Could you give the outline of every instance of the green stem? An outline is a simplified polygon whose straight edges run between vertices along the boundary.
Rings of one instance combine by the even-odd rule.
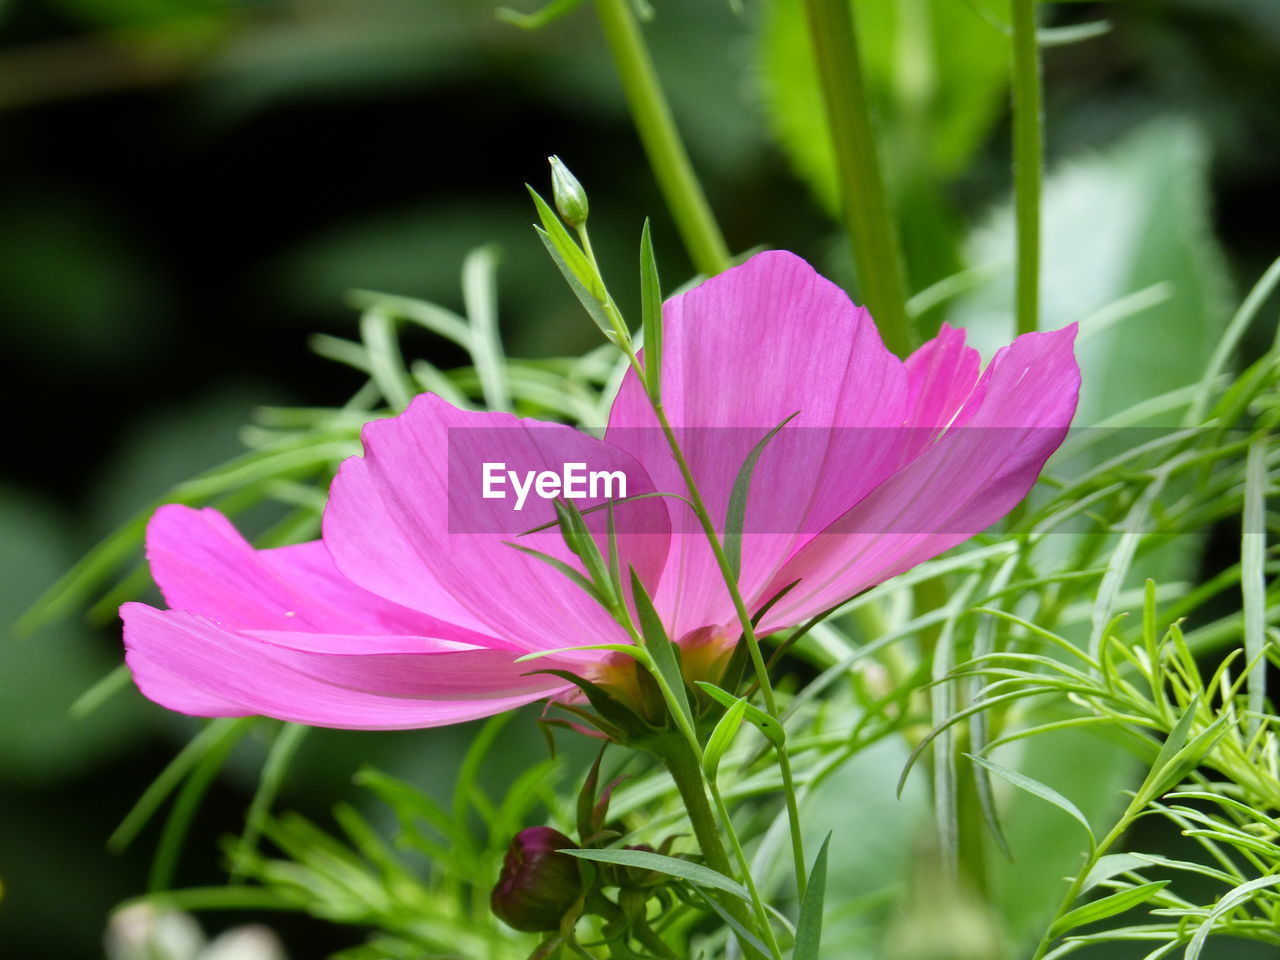
[[[725,554],[711,518],[660,400],[648,397],[690,495],[690,502],[708,540],[735,607],[768,713],[781,731],[784,727],[752,620],[741,594],[736,576]],[[706,798],[702,784],[701,748],[694,730],[678,719],[683,742],[675,750],[692,765],[691,771],[682,763],[680,775],[665,754],[674,754],[672,750],[663,751],[664,759],[691,811],[697,801],[706,808]],[[806,863],[793,774],[785,741],[776,747],[788,815],[798,894],[803,901],[807,884]],[[615,302],[600,279],[606,293],[601,304],[629,364],[644,383],[644,370],[632,345],[629,330]],[[708,806],[709,840],[713,837],[723,864],[710,864],[727,875],[733,875]],[[585,225],[577,228],[584,252],[597,276],[602,277]],[[658,670],[653,673],[673,716],[681,716],[671,691]],[[744,857],[742,869],[759,913],[764,909]],[[725,811],[725,828],[735,847],[739,846],[732,822]],[[637,644],[643,648],[643,641],[634,625],[623,622]],[[695,833],[701,845],[704,836],[695,823]],[[682,786],[679,776],[687,778]]]
[[[735,873],[722,841],[715,815],[707,798],[702,768],[694,747],[682,736],[673,736],[665,740],[659,749],[655,750],[668,770],[685,804],[686,812],[703,856],[710,868],[728,877],[733,877]],[[747,919],[742,902],[733,897],[726,897],[721,904],[740,922]],[[760,909],[760,902],[757,895],[757,913]],[[745,879],[752,884],[749,872]]]
[[[1041,214],[1041,187],[1043,160],[1043,117],[1041,67],[1036,18],[1036,0],[1012,0],[1013,157],[1017,240],[1016,306],[1017,330],[1019,334],[1038,329]]]
[[[735,857],[739,864],[752,899],[758,925],[763,934],[765,943],[775,960],[781,960],[781,951],[772,928],[768,915],[751,871],[750,864],[735,832],[730,832],[729,838]],[[717,785],[713,778],[708,784],[722,821],[729,822],[730,815]]]
[[[638,133],[683,242],[696,269],[709,276],[722,272],[732,266],[729,251],[694,171],[660,84],[651,58],[628,0],[597,0],[597,13],[633,116]]]
[[[690,501],[707,538],[734,606],[767,712],[782,731],[782,719],[752,620],[741,593],[736,574],[726,556],[712,520],[661,403],[649,398],[690,495]],[[794,780],[787,749],[784,741],[776,747],[787,809],[797,888],[801,901],[806,893],[806,863]]]
[[[852,246],[860,293],[875,319],[886,345],[901,357],[906,355],[917,345],[915,331],[906,309],[907,293],[906,272],[882,174],[868,95],[864,83],[853,12],[850,0],[805,0],[811,42],[818,68],[833,143],[844,224]]]
[[[1134,799],[1123,814],[1102,841],[1092,848],[1084,865],[1075,877],[1046,928],[1031,960],[1042,960],[1055,938],[1050,935],[1054,925],[1069,909],[1082,892],[1084,884],[1096,864],[1121,837],[1130,825],[1139,805]]]

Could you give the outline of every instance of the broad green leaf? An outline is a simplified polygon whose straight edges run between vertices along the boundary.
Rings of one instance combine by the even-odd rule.
[[[1171,881],[1162,880],[1147,883],[1121,891],[1093,901],[1062,916],[1053,926],[1050,931],[1051,937],[1057,937],[1075,928],[1123,913],[1148,901],[1166,887]]]
[[[801,908],[797,926],[793,960],[818,960],[821,941],[826,888],[827,858],[831,834],[829,833],[823,843],[813,864]]]
[[[1197,128],[1184,121],[1162,119],[1144,125],[1102,152],[1064,160],[1046,177],[1044,207],[1041,329],[1051,330],[1092,315],[1119,299],[1158,284],[1168,284],[1170,295],[1144,311],[1099,330],[1081,329],[1077,348],[1085,385],[1075,424],[1088,426],[1144,400],[1201,381],[1207,356],[1213,353],[1227,319],[1229,286],[1223,256],[1210,227],[1206,145]],[[1008,272],[956,298],[948,319],[964,328],[986,355],[1012,338],[1012,273]],[[1010,260],[1013,249],[1013,211],[1006,205],[970,237],[967,259],[971,265]]]
[[[965,754],[968,758],[986,769],[992,774],[1021,790],[1040,798],[1057,807],[1070,816],[1085,829],[1089,836],[1091,845],[1094,841],[1093,832],[1088,820],[1075,804],[1054,789],[1032,778],[982,757],[970,754]]]
[[[719,890],[730,894],[749,903],[751,899],[749,892],[740,884],[720,873],[707,867],[681,859],[644,851],[626,850],[565,849],[560,852],[587,860],[633,867],[657,872],[682,879],[701,887]]]

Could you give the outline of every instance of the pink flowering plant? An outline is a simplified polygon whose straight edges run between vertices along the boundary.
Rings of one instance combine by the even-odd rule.
[[[675,130],[630,4],[600,0],[597,10],[693,276],[664,284],[648,221],[639,232],[637,298],[614,297],[619,267],[596,259],[586,189],[552,157],[549,202],[532,189],[537,238],[605,343],[582,358],[542,363],[507,358],[496,330],[496,256],[482,247],[463,266],[464,316],[426,302],[360,291],[361,343],[320,339],[319,350],[361,370],[366,386],[340,410],[263,414],[274,425],[242,459],[182,485],[101,547],[34,611],[35,618],[80,601],[144,539],[145,568],[102,601],[120,614],[125,666],[88,695],[88,707],[125,687],[201,726],[111,838],[125,847],[176,790],[141,909],[296,910],[367,934],[346,960],[616,958],[1047,960],[1108,943],[1138,942],[1147,957],[1198,956],[1210,934],[1278,945],[1280,775],[1266,673],[1275,656],[1272,449],[1279,344],[1235,379],[1228,358],[1280,274],[1275,266],[1222,332],[1196,379],[1118,410],[1097,406],[1098,336],[1151,304],[1145,291],[1067,321],[1045,324],[1041,292],[1041,93],[1034,3],[1012,0],[1015,264],[997,338],[970,312],[925,322],[979,281],[969,271],[908,297],[848,3],[807,0],[802,33],[828,182],[852,250],[855,298],[797,254],[767,248],[731,257]],[[376,826],[346,803],[334,809],[339,835],[276,807],[310,728],[410,732],[479,721],[456,773],[440,774],[431,734],[413,733],[418,780],[366,766],[354,775],[388,815]],[[186,833],[228,756],[271,734],[242,832],[225,846],[228,886],[184,887],[174,881]],[[1198,582],[1185,557],[1223,517],[1239,518],[1240,561]],[[402,359],[397,333],[422,326],[467,351],[472,364],[452,371]],[[1147,852],[1130,827],[1153,820],[1199,844],[1199,858]],[[247,537],[229,516],[264,501],[288,508],[275,526]],[[576,4],[553,3],[538,15],[503,14],[522,27],[541,28]],[[1242,601],[1215,619],[1205,612],[1232,590]],[[147,576],[160,593],[139,600]]]

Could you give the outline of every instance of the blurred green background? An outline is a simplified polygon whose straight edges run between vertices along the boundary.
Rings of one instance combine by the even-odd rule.
[[[596,342],[533,234],[525,183],[545,184],[547,154],[558,153],[590,189],[595,246],[628,295],[639,223],[650,215],[668,282],[691,273],[646,164],[589,7],[534,33],[498,21],[488,0],[0,0],[0,368],[9,393],[8,468],[0,487],[0,621],[10,622],[87,547],[171,484],[238,451],[238,429],[259,403],[338,405],[360,384],[357,375],[306,352],[309,332],[353,333],[344,291],[364,286],[460,306],[457,277],[465,252],[483,242],[501,245],[502,328],[513,356],[578,353]],[[1064,265],[1045,295],[1051,325],[1140,287],[1152,261],[1186,281],[1213,314],[1275,257],[1274,212],[1280,208],[1280,5],[1271,0],[1126,0],[1057,5],[1047,21],[1058,30],[1106,19],[1108,33],[1045,51],[1050,179],[1045,249]],[[62,623],[0,646],[0,951],[6,956],[94,958],[109,907],[143,889],[154,829],[122,857],[105,853],[104,838],[195,727],[126,691],[84,722],[68,718],[68,705],[121,658],[115,624]],[[741,15],[719,0],[660,1],[646,32],[692,155],[732,248],[787,246],[849,282],[847,255],[824,208],[829,198],[793,3],[746,0]],[[868,60],[914,290],[998,254],[1009,183],[1005,56],[998,2],[897,0],[864,5]],[[319,817],[335,799],[357,797],[349,776],[367,761],[431,787],[448,783],[471,731],[464,729],[389,735],[325,733],[308,740],[282,800]],[[190,839],[179,883],[219,882],[218,837],[237,829],[262,758],[263,743],[243,746]],[[303,919],[278,920],[293,957],[322,956],[349,935]],[[957,305],[951,319],[980,323],[1008,301],[999,283]],[[461,358],[425,335],[409,346],[443,367]],[[1132,403],[1131,369],[1114,368],[1104,392]],[[529,723],[510,750],[533,759],[545,749]]]

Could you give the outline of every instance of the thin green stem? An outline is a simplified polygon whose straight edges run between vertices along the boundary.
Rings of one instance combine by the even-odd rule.
[[[908,293],[905,267],[881,169],[869,99],[865,87],[857,41],[853,10],[849,0],[805,0],[810,38],[818,69],[833,143],[844,224],[851,243],[861,296],[873,315],[887,347],[904,357],[916,346],[917,336],[906,308]]]
[[[729,840],[735,857],[739,862],[748,890],[751,894],[758,925],[763,935],[765,944],[775,960],[781,960],[781,951],[772,928],[769,917],[751,872],[749,861],[735,832],[729,832]],[[728,822],[730,818],[729,813],[715,780],[711,779],[708,785],[722,821]]]
[[[674,120],[643,37],[628,0],[597,0],[597,13],[644,149],[685,246],[696,269],[710,277],[731,267],[729,251],[698,180]]]
[[[1041,188],[1043,161],[1043,114],[1040,52],[1037,35],[1036,0],[1012,0],[1012,54],[1013,156],[1017,246],[1016,293],[1015,302],[1018,333],[1034,332],[1039,326],[1039,291],[1041,212]]]
[[[1045,930],[1031,960],[1041,960],[1056,938],[1051,935],[1053,927],[1062,916],[1066,914],[1081,893],[1090,873],[1098,862],[1129,827],[1138,805],[1135,798],[1102,841],[1092,847],[1084,865],[1072,882]]]

